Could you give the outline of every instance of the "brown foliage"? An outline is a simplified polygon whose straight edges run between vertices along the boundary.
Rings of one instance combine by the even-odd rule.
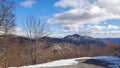
[[[49,42],[41,41],[40,43],[42,44],[39,46],[37,46],[36,57],[37,55],[36,60],[37,58],[36,64],[43,63],[51,61],[60,59],[73,58],[79,57],[94,56],[102,56],[115,55],[116,51],[116,47],[118,47],[114,44],[109,44],[109,45],[105,47],[101,47],[94,45],[84,46],[86,45],[81,45],[78,47],[65,43],[56,43],[56,44]],[[28,55],[31,54],[28,52],[30,52],[27,44],[27,40],[26,43],[22,44],[20,44],[20,40],[21,41],[19,37],[11,36],[10,35],[7,39],[8,42],[6,43],[9,45],[8,48],[8,66],[10,67],[19,66],[30,65],[32,64],[31,59],[32,58]],[[58,46],[58,45],[64,48],[61,49],[54,49],[54,46]],[[4,62],[2,62],[1,64],[0,62],[0,66],[4,66]],[[3,39],[0,39],[0,42],[2,42]],[[1,52],[0,54],[2,54],[2,50],[0,48]],[[34,46],[31,47],[34,49]],[[48,48],[45,47],[48,46]],[[3,43],[0,43],[1,44]],[[33,55],[34,57],[34,54]]]

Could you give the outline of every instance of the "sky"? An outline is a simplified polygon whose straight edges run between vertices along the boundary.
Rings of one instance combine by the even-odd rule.
[[[75,34],[79,34],[85,36],[89,36],[97,38],[120,38],[120,0],[10,0],[16,2],[15,11],[14,13],[16,14],[16,21],[17,25],[16,29],[16,33],[21,34],[24,30],[21,25],[21,23],[25,20],[27,16],[32,15],[36,16],[40,18],[49,25],[49,28],[51,32],[52,32],[50,36],[53,37],[63,37],[67,35]]]

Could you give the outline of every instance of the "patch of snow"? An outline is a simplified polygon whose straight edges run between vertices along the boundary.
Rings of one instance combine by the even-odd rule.
[[[62,48],[61,49],[60,45],[56,45],[55,48],[57,50],[61,50]]]
[[[107,66],[110,67],[115,68],[119,68],[120,64],[120,58],[113,56],[98,56],[96,57],[87,57],[77,58],[69,59],[57,60],[55,61],[42,64],[33,65],[18,67],[9,67],[12,68],[35,68],[40,67],[38,68],[43,67],[49,67],[62,66],[70,65],[74,65],[78,64],[78,61],[75,60],[84,59],[97,59],[107,62],[111,63]]]
[[[69,59],[57,60],[55,61],[42,64],[32,65],[19,67],[8,67],[11,68],[33,68],[42,67],[40,68],[45,67],[49,67],[62,66],[70,65],[74,65],[78,64],[78,61],[75,60],[82,59],[89,59],[91,57],[84,57],[82,58],[77,58]]]

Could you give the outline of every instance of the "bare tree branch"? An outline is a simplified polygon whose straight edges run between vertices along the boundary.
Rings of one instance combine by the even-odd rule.
[[[49,34],[49,31],[46,29],[48,28],[46,23],[41,21],[41,19],[33,16],[29,16],[29,18],[28,16],[26,20],[23,24],[23,28],[24,26],[26,36],[28,37],[30,41],[28,45],[29,45],[30,50],[30,54],[32,62],[32,64],[36,64],[37,63],[36,59],[37,60],[36,56],[37,58],[37,46],[41,45],[40,44],[40,42],[39,42],[41,37],[45,36]],[[34,39],[34,43],[33,40],[32,39]]]
[[[10,2],[6,0],[0,0],[0,28],[4,33],[4,48],[5,62],[5,68],[7,68],[8,64],[7,59],[8,58],[7,51],[7,47],[8,49],[7,45],[7,41],[6,38],[7,40],[7,35],[9,32],[9,30],[15,26],[15,21],[14,23],[15,19],[15,15],[13,14],[14,8],[14,3],[12,2]]]

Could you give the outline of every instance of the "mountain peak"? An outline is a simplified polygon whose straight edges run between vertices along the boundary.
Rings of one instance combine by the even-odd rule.
[[[74,34],[71,36],[78,37],[82,37],[78,34]]]
[[[64,38],[64,39],[75,40],[79,40],[83,37],[77,34],[72,34],[74,35],[69,35],[65,37]]]

